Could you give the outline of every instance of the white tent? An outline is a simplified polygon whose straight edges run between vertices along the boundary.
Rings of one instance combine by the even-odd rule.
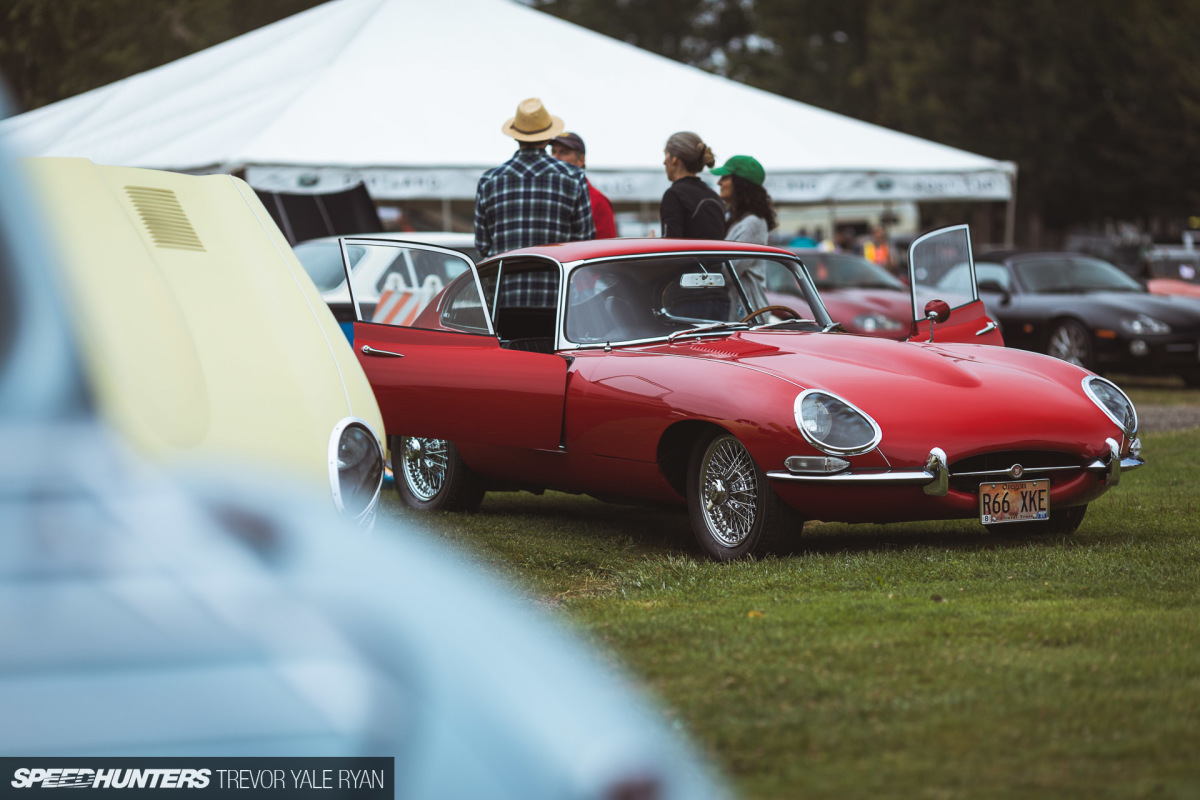
[[[0,133],[30,154],[87,157],[98,163],[198,172],[244,170],[252,186],[279,191],[331,191],[364,180],[375,199],[472,199],[480,171],[506,160],[516,148],[499,130],[524,97],[537,96],[587,142],[589,177],[615,201],[657,201],[668,184],[661,163],[664,140],[679,129],[699,132],[720,158],[739,153],[753,154],[765,165],[771,196],[782,203],[832,203],[929,200],[1012,201],[1016,165],[926,141],[757,90],[650,53],[508,0],[335,0],[159,68],[13,118],[0,126]]]

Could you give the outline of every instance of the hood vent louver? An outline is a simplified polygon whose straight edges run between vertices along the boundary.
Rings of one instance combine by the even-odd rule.
[[[205,248],[197,235],[174,192],[169,190],[142,186],[125,186],[125,191],[137,212],[151,240],[157,247],[185,250],[196,252],[205,252]]]

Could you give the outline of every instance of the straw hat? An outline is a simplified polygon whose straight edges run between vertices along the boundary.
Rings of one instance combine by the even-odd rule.
[[[504,134],[519,141],[526,142],[548,141],[559,135],[564,130],[565,125],[562,119],[547,112],[541,100],[537,98],[530,98],[521,102],[518,106],[516,115],[505,122],[501,129]]]

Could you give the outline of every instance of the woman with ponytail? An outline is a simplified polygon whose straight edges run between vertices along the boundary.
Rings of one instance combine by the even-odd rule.
[[[666,143],[664,165],[668,178],[673,182],[663,196],[660,208],[663,237],[722,240],[726,237],[725,208],[719,196],[697,176],[706,167],[712,167],[716,161],[712,151],[695,133],[680,132],[671,136]]]

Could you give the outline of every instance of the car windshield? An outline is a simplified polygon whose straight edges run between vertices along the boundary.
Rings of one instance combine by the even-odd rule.
[[[320,292],[325,292],[340,286],[345,280],[345,276],[339,244],[336,240],[302,242],[294,246],[294,252]],[[362,247],[350,246],[348,249],[352,267],[357,264],[365,252]]]
[[[807,268],[819,290],[862,289],[886,289],[905,291],[905,287],[899,280],[882,268],[865,260],[852,255],[814,251],[797,253]]]
[[[734,258],[704,255],[607,260],[577,267],[569,276],[565,328],[567,339],[579,345],[655,339],[683,332],[713,332],[774,323],[777,329],[816,330],[831,323],[809,280],[794,260]],[[786,325],[783,320],[801,314],[780,306],[752,317],[750,313],[769,305],[765,291],[772,286],[786,286],[790,294],[804,299],[808,310],[813,308],[816,321]]]
[[[1108,291],[1141,292],[1146,290],[1138,282],[1111,264],[1094,258],[1072,256],[1068,257],[1034,257],[1017,261],[1014,269],[1024,285],[1033,293],[1045,294]]]

